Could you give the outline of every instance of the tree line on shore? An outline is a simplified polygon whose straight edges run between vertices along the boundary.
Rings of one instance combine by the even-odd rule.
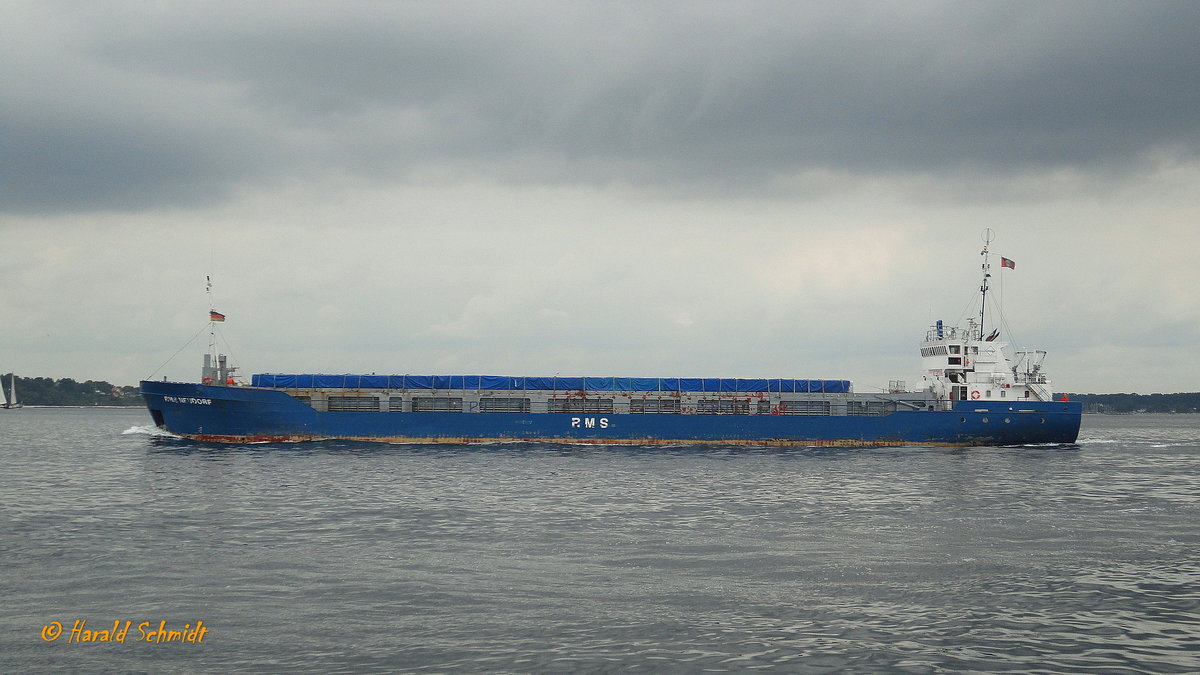
[[[1117,393],[1115,394],[1066,394],[1071,400],[1083,402],[1084,413],[1130,414],[1135,413],[1200,413],[1200,393],[1143,394],[1129,393]]]
[[[136,386],[116,386],[104,381],[89,380],[81,382],[68,378],[54,380],[44,377],[28,377],[15,376],[17,399],[22,405],[37,406],[143,406],[143,400]],[[1,375],[6,396],[12,387],[13,373]]]

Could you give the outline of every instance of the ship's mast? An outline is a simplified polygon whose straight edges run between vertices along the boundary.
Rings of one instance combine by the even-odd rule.
[[[990,228],[986,228],[982,234],[985,245],[981,253],[983,260],[981,267],[982,272],[980,317],[979,328],[979,335],[978,339],[982,340],[986,333],[984,326],[985,319],[986,297],[989,288],[990,268],[990,264],[988,256],[990,242],[995,238],[995,232]]]
[[[209,323],[209,330],[210,336],[208,349],[204,356],[204,362],[201,381],[204,384],[224,384],[229,377],[225,366],[224,357],[218,354],[216,332],[216,322],[225,320],[223,316],[216,311],[212,299],[212,289],[211,276],[206,276],[206,292],[208,296],[210,308]]]
[[[204,365],[202,377],[202,383],[212,383],[226,385],[233,385],[233,374],[238,368],[229,366],[225,355],[218,353],[216,330],[216,322],[225,322],[225,316],[216,310],[212,300],[212,288],[211,277],[207,276],[206,283],[210,307],[209,324],[210,338],[208,351],[204,357]]]
[[[215,322],[213,318],[215,314],[215,306],[212,299],[212,289],[211,276],[206,276],[206,293],[210,307],[210,319],[209,323],[210,337],[208,352],[211,356],[212,362],[215,365],[217,361],[217,355],[215,329]]]

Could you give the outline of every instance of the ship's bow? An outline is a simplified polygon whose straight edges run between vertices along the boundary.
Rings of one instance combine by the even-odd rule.
[[[193,439],[235,442],[288,440],[310,438],[320,435],[312,409],[281,391],[248,387],[207,385],[194,383],[141,381],[140,389],[155,426],[175,434]]]

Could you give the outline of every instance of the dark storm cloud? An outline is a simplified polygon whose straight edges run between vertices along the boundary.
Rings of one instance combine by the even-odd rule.
[[[814,168],[863,174],[969,172],[999,175],[1063,168],[1115,172],[1133,170],[1153,156],[1193,160],[1200,143],[1200,54],[1195,37],[1200,8],[1196,3],[594,3],[290,3],[168,4],[149,10],[140,3],[94,6],[29,4],[3,10],[9,25],[26,25],[30,37],[0,46],[4,81],[13,83],[0,106],[0,196],[8,212],[183,206],[222,199],[235,187],[311,173],[344,172],[386,181],[412,174],[480,173],[507,180],[543,182],[627,181],[648,185],[722,185],[735,190]]]

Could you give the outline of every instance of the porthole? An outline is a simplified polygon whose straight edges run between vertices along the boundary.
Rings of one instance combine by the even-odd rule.
[[[966,423],[967,419],[965,417],[961,417],[960,420],[961,423]]]
[[[987,423],[989,422],[989,418],[988,417],[984,417],[982,418],[981,419],[982,423]]]
[[[1045,418],[1040,418],[1040,424],[1045,424],[1046,421]]]
[[[1011,419],[1007,417],[1005,418],[1004,419],[1004,423],[1009,424],[1007,423],[1011,423]]]

